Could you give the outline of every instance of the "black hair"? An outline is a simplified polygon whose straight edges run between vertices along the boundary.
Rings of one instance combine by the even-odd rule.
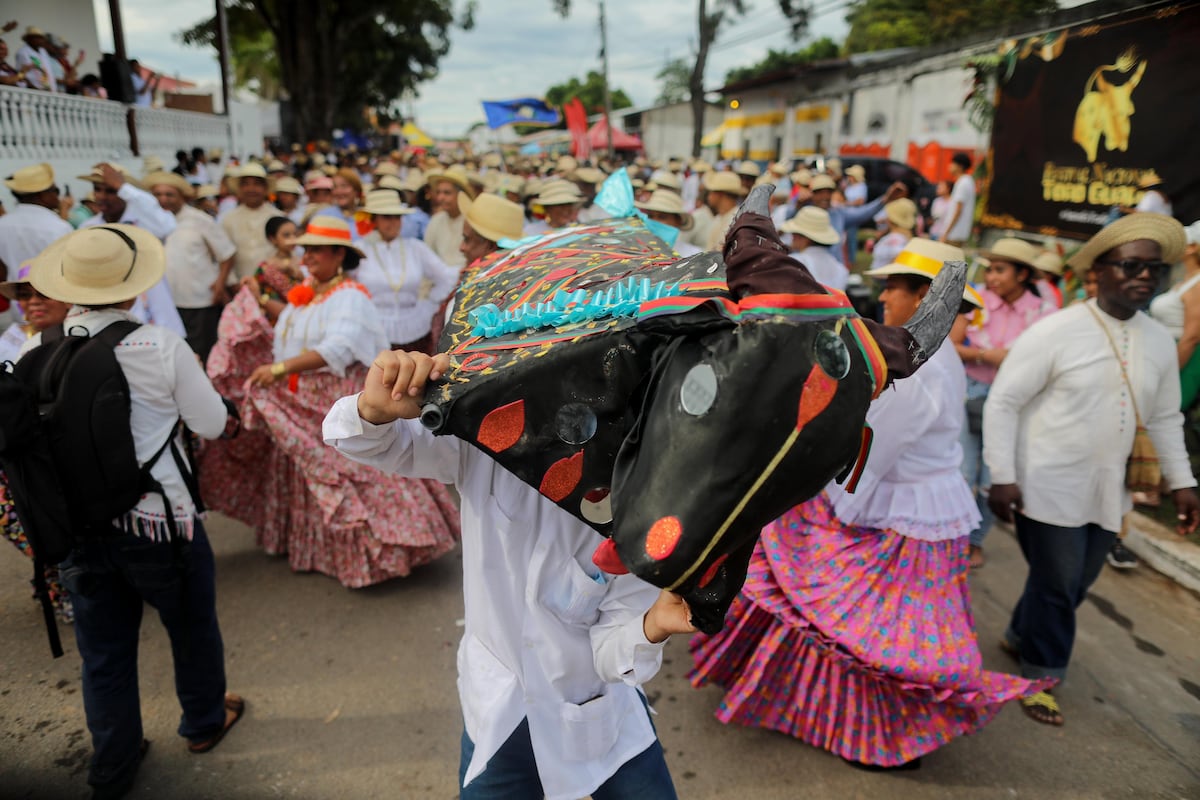
[[[293,223],[293,220],[284,216],[276,216],[269,219],[265,226],[265,234],[268,240],[273,239],[284,224]]]
[[[952,163],[959,165],[964,172],[971,170],[972,162],[970,156],[962,152],[956,152],[951,159]]]
[[[932,279],[912,274],[903,273],[886,276],[890,279],[895,279],[903,285],[907,291],[913,294],[918,294],[922,286],[927,287],[931,285]]]
[[[91,86],[100,85],[101,82],[98,76],[92,73],[88,73],[83,76],[80,81],[82,86]]]
[[[342,246],[345,255],[342,264],[343,271],[351,271],[357,268],[362,260],[362,256],[355,250],[349,247]]]

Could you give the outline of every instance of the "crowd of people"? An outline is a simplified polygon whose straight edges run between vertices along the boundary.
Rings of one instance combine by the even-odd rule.
[[[140,461],[183,436],[171,426],[179,417],[203,444],[198,459],[199,497],[188,490],[193,467],[164,459],[154,465],[167,491],[132,508],[123,535],[91,540],[48,578],[59,618],[75,622],[94,752],[89,778],[97,797],[121,797],[145,754],[136,690],[136,641],[142,601],[159,609],[174,643],[183,735],[195,753],[214,748],[243,714],[246,701],[226,690],[203,508],[218,510],[253,527],[258,545],[299,571],[324,573],[353,589],[394,579],[462,545],[467,615],[458,663],[464,723],[460,778],[467,798],[518,786],[520,796],[675,797],[641,686],[658,671],[667,637],[693,632],[685,602],[627,575],[606,575],[589,559],[601,537],[470,445],[430,433],[416,421],[425,384],[449,368],[438,344],[457,289],[480,260],[526,240],[610,216],[595,200],[612,173],[625,168],[639,214],[676,232],[675,253],[723,252],[739,227],[764,221],[738,209],[754,187],[771,184],[767,227],[773,268],[808,274],[832,293],[863,280],[856,251],[864,228],[884,324],[911,321],[945,263],[966,260],[975,203],[970,158],[960,155],[931,209],[920,209],[899,182],[871,198],[862,168],[827,159],[820,173],[780,163],[637,160],[627,165],[487,154],[455,161],[416,154],[298,148],[226,167],[200,148],[180,151],[173,169],[149,158],[141,175],[107,162],[78,177],[93,187],[79,208],[63,202],[51,164],[28,165],[4,180],[17,203],[0,221],[0,295],[13,301],[0,360],[17,361],[60,325],[95,333],[118,320],[143,324],[115,349],[135,399],[132,423]],[[744,586],[719,634],[692,637],[693,681],[724,686],[720,720],[780,730],[868,769],[910,769],[953,738],[979,730],[1009,700],[1039,723],[1064,723],[1053,689],[1066,675],[1075,634],[1075,611],[1107,558],[1128,563],[1117,538],[1132,503],[1124,467],[1136,439],[1151,439],[1183,533],[1197,529],[1200,513],[1182,434],[1182,413],[1200,389],[1200,222],[1186,229],[1167,214],[1130,209],[1068,257],[1022,238],[1004,236],[971,256],[983,267],[981,284],[965,288],[950,342],[870,407],[873,449],[854,493],[834,483],[763,530]],[[969,571],[985,566],[984,538],[997,518],[1013,525],[1030,570],[1001,646],[1014,657],[1019,675],[983,671],[968,588]],[[179,595],[144,577],[147,563],[188,574]],[[5,533],[22,551],[30,548],[6,495],[0,495]],[[168,557],[167,521],[190,543],[185,565]],[[1153,302],[1154,320],[1141,311],[1180,261],[1186,278]]]

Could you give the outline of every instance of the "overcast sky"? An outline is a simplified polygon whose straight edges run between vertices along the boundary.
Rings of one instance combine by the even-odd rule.
[[[435,136],[458,136],[483,116],[480,100],[540,96],[551,85],[599,68],[600,41],[597,0],[574,0],[572,16],[564,20],[552,12],[552,0],[480,0],[473,31],[453,30],[449,55],[441,60],[439,77],[421,86],[414,107],[418,125]],[[689,56],[695,37],[696,0],[607,0],[611,86],[625,90],[637,106],[652,104],[660,87],[655,75],[668,57]],[[164,0],[120,0],[128,53],[156,71],[213,87],[220,85],[215,52],[179,45],[174,34],[213,14],[213,0],[170,0],[170,18],[163,19]],[[751,12],[727,25],[710,56],[705,85],[716,88],[730,68],[757,62],[769,48],[784,49],[793,46],[775,0],[751,0]],[[850,0],[812,0],[817,14],[810,28],[812,38],[826,34],[840,40],[846,33],[844,14]],[[102,50],[111,51],[112,39],[107,0],[94,0]]]

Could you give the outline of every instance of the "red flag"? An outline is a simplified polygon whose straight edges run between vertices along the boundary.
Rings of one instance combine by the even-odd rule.
[[[587,114],[579,98],[575,96],[563,106],[563,116],[568,130],[572,136],[572,152],[575,157],[585,159],[591,156],[591,149],[588,134]]]

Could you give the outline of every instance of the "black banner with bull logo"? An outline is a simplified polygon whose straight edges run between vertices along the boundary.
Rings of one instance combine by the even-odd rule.
[[[1187,225],[1200,217],[1200,3],[1188,2],[1145,7],[1114,17],[1029,39],[1006,43],[1000,68],[1000,91],[993,128],[991,152],[991,182],[983,225],[1084,239],[1108,221],[1114,206],[1135,206],[1156,176],[1173,204],[1175,216]]]

